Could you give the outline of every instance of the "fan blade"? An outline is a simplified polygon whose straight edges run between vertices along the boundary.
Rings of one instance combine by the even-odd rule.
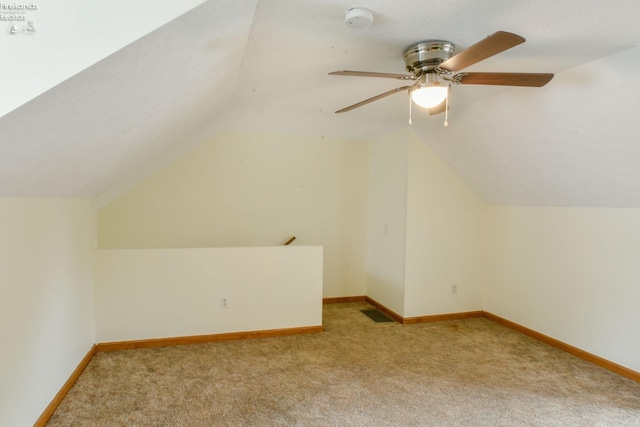
[[[390,78],[402,80],[415,80],[415,76],[404,74],[388,73],[372,72],[352,71],[344,70],[342,71],[338,71],[330,72],[329,75],[357,76],[360,77],[369,77]]]
[[[555,75],[551,73],[495,73],[473,72],[469,73],[461,73],[459,83],[464,84],[491,85],[517,86],[536,87],[541,87],[548,83]]]
[[[377,100],[401,91],[409,89],[410,86],[403,86],[378,95],[347,107],[337,111],[334,113],[341,113],[349,111],[367,104]]]
[[[526,40],[518,35],[502,31],[498,31],[447,60],[440,64],[439,68],[450,71],[458,71],[463,69],[524,42]]]

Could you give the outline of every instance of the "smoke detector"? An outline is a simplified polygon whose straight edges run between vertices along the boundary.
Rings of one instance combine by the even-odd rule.
[[[364,8],[353,8],[346,11],[345,21],[346,25],[351,28],[358,29],[369,27],[373,21],[373,14],[371,10]]]

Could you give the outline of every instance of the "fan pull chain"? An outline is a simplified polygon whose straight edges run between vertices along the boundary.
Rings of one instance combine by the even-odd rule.
[[[409,118],[408,122],[411,126],[412,124],[412,106],[411,93],[412,92],[408,91],[409,97]]]
[[[449,93],[447,95],[445,102],[445,117],[444,126],[447,127],[448,127],[448,119],[449,101],[450,91],[449,89]],[[450,89],[450,87],[448,88]]]

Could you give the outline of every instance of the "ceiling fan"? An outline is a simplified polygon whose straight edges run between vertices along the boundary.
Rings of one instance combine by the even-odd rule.
[[[337,111],[336,113],[346,112],[399,92],[408,91],[413,102],[427,110],[430,115],[441,113],[448,109],[448,97],[451,84],[461,85],[465,84],[542,87],[555,76],[551,73],[506,73],[484,72],[459,72],[464,69],[485,59],[525,42],[523,37],[508,32],[498,31],[454,56],[455,45],[449,41],[437,40],[430,40],[418,43],[406,49],[403,55],[407,70],[413,74],[403,74],[355,71],[336,71],[328,74],[333,75],[389,78],[412,82],[406,85],[375,96]]]

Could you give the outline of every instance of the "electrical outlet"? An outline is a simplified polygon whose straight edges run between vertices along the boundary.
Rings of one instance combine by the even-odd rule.
[[[220,308],[223,309],[227,309],[229,301],[228,302],[228,297],[224,296],[221,296],[220,299]]]
[[[451,293],[453,294],[457,294],[458,290],[458,285],[456,284],[452,284],[451,287]]]

